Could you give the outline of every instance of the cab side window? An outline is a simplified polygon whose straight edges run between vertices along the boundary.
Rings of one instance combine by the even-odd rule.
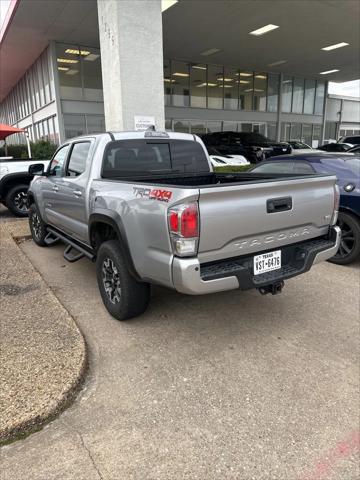
[[[60,177],[63,176],[64,172],[64,166],[68,153],[70,146],[71,145],[65,145],[56,152],[52,160],[51,161],[49,168],[49,175]]]
[[[71,153],[66,172],[66,176],[70,176],[75,177],[81,175],[86,170],[88,155],[91,143],[89,142],[80,142],[74,144]]]

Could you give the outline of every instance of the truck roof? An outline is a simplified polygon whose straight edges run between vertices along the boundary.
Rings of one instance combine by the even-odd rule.
[[[108,136],[113,136],[115,140],[144,139],[142,138],[157,139],[165,139],[167,138],[179,140],[197,141],[201,140],[196,135],[192,134],[176,132],[168,131],[126,131],[118,132],[113,131],[97,134],[92,134],[84,135],[72,138],[66,141],[72,141],[79,140],[87,138],[96,138]]]

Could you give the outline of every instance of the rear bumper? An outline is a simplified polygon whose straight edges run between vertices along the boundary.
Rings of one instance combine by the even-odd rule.
[[[253,255],[240,257],[204,264],[200,264],[197,258],[174,258],[173,265],[173,282],[176,290],[185,294],[198,295],[211,293],[240,288],[242,290],[264,287],[304,273],[310,269],[312,265],[328,259],[335,255],[338,249],[340,241],[340,228],[336,226],[331,228],[328,236],[294,244],[282,248],[282,259],[283,265],[281,269],[254,276],[253,271]]]

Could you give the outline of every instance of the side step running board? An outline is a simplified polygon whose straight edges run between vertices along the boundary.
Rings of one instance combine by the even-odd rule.
[[[65,235],[61,233],[50,227],[47,228],[48,234],[46,238],[49,237],[50,243],[46,243],[49,245],[56,242],[56,241],[60,240],[67,244],[64,253],[64,257],[67,261],[72,262],[79,260],[85,256],[94,262],[95,258],[95,255],[74,240],[69,238]]]
[[[44,240],[45,244],[49,246],[55,244],[59,241],[59,237],[55,236],[54,235],[52,232],[48,232]]]

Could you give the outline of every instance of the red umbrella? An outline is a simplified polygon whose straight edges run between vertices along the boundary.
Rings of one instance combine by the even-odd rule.
[[[15,133],[21,133],[25,132],[25,130],[14,127],[5,124],[1,124],[0,122],[0,140],[5,140],[6,137]]]

